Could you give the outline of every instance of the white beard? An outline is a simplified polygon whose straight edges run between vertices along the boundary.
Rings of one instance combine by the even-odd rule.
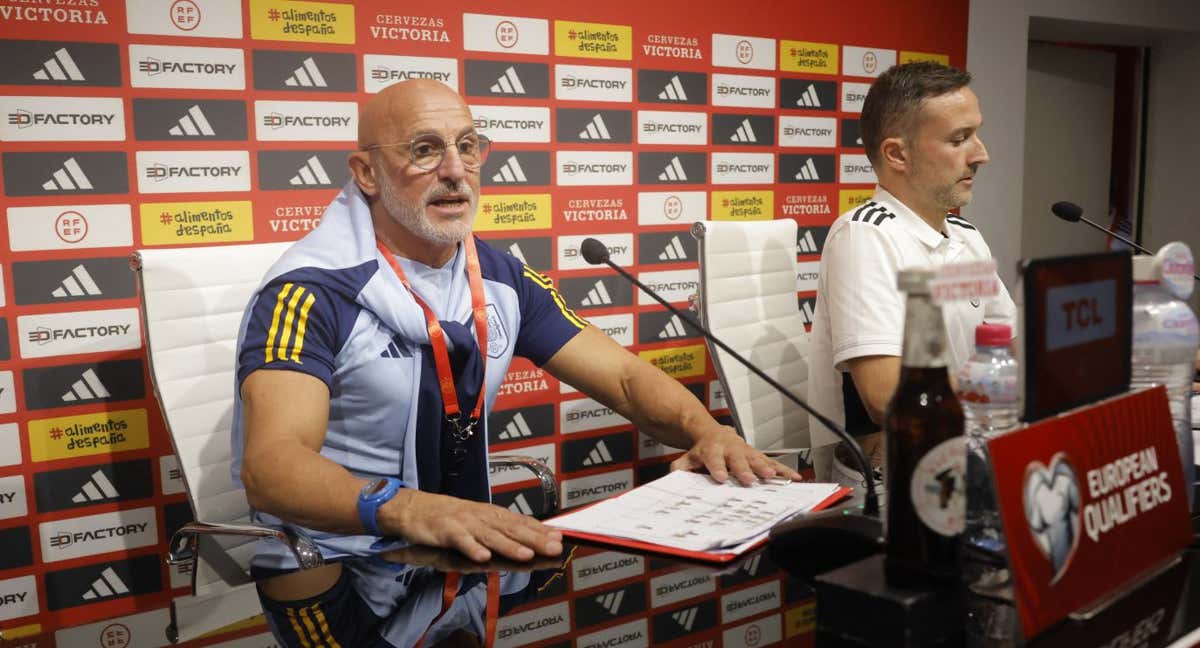
[[[424,213],[425,206],[429,200],[446,191],[445,184],[433,184],[417,205],[406,204],[396,195],[390,176],[376,167],[375,173],[380,189],[380,199],[387,214],[403,227],[418,237],[436,245],[455,245],[463,241],[471,234],[477,203],[477,197],[465,180],[461,181],[455,191],[468,197],[469,209],[466,218],[438,224],[433,223]]]

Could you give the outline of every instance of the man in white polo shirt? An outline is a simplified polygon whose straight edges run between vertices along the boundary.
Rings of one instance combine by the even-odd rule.
[[[899,380],[905,296],[897,290],[897,270],[911,266],[930,266],[991,258],[990,250],[975,225],[949,211],[969,203],[976,170],[989,159],[978,133],[982,120],[978,99],[968,87],[970,74],[938,63],[924,62],[894,66],[876,80],[865,99],[860,122],[863,143],[879,182],[872,200],[843,213],[832,225],[822,254],[811,340],[809,395],[811,403],[860,438],[882,429],[885,410]],[[966,361],[973,350],[974,328],[984,321],[1015,325],[1016,308],[1004,287],[994,299],[946,304],[943,308],[950,345],[951,371]],[[830,476],[834,435],[814,420],[810,422],[813,442],[815,467],[819,480]],[[869,449],[878,442],[867,438]]]

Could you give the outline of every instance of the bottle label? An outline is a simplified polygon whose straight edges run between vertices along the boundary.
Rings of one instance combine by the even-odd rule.
[[[914,509],[921,521],[934,532],[949,537],[959,535],[965,528],[966,500],[966,436],[957,436],[939,444],[926,453],[917,463],[910,484],[910,494]]]
[[[958,375],[957,396],[961,402],[982,405],[1004,404],[1015,405],[1019,398],[1019,379],[1016,371],[998,371],[993,364],[985,362],[969,362],[961,368]]]

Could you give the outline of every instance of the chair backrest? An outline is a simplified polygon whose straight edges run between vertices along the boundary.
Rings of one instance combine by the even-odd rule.
[[[171,440],[180,464],[195,519],[215,523],[247,523],[249,510],[244,490],[234,484],[230,473],[232,416],[234,398],[237,337],[242,314],[261,278],[291,243],[138,250],[134,255],[134,265],[139,268],[140,295],[151,377]],[[243,568],[247,567],[254,540],[227,535],[218,541]]]
[[[700,245],[700,313],[702,323],[734,350],[802,398],[807,394],[809,339],[797,300],[797,224],[791,219],[752,222],[706,221],[692,226]],[[736,426],[750,444],[762,450],[809,447],[808,414],[740,364],[735,358],[709,343],[709,350]]]

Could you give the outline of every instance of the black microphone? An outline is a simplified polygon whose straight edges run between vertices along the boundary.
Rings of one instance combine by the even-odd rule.
[[[1069,222],[1084,222],[1092,227],[1108,234],[1147,255],[1154,256],[1154,252],[1084,217],[1082,208],[1078,205],[1067,201],[1055,202],[1051,207],[1052,213],[1063,220]],[[1200,275],[1193,274],[1196,280],[1200,281]]]
[[[850,446],[866,485],[866,492],[863,502],[863,514],[877,518],[880,513],[880,500],[875,492],[875,473],[866,457],[863,447],[840,426],[819,412],[790,390],[739,354],[693,318],[672,305],[635,277],[608,258],[608,248],[597,239],[584,239],[579,251],[585,261],[593,265],[605,264],[629,281],[680,318],[687,320],[690,326],[700,332],[704,339],[715,344],[776,390],[810,414]],[[838,518],[848,517],[845,510],[831,511]]]

